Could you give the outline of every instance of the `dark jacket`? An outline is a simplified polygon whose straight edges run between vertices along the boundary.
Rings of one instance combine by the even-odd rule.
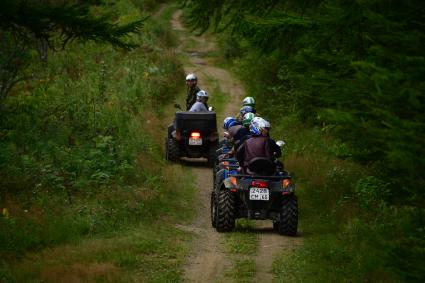
[[[250,133],[249,129],[245,127],[240,124],[237,124],[237,125],[230,127],[227,132],[228,132],[231,138],[236,142],[238,141],[246,135],[249,135]]]
[[[255,136],[245,140],[241,146],[238,149],[236,153],[236,157],[240,164],[245,170],[249,165],[250,161],[254,159],[259,157],[268,159],[273,164],[275,156],[278,157],[282,154],[279,146],[273,140],[268,137],[260,136]]]
[[[186,110],[189,111],[189,110],[194,103],[195,103],[197,99],[197,95],[196,95],[200,90],[201,89],[197,86],[196,86],[192,88],[188,88],[187,92],[186,103]]]

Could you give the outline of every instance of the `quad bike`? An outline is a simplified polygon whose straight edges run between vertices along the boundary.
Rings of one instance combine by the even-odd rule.
[[[207,158],[209,167],[215,165],[215,158],[218,142],[218,138],[216,118],[216,113],[212,111],[204,112],[176,111],[173,124],[168,127],[168,131],[165,143],[165,155],[166,160],[175,162],[179,161],[181,157],[197,158],[202,157]]]
[[[273,228],[283,235],[295,236],[297,234],[298,218],[298,209],[297,198],[295,194],[295,187],[288,172],[281,170],[276,170],[276,164],[266,159],[260,158],[250,164],[249,170],[257,173],[253,175],[239,174],[230,164],[223,178],[217,174],[216,181],[216,185],[211,195],[211,216],[212,226],[219,232],[225,232],[232,231],[235,227],[235,222],[237,218],[260,219],[264,220],[267,219],[273,220]]]

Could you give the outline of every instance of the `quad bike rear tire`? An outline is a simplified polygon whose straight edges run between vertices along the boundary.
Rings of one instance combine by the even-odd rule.
[[[297,236],[298,216],[298,208],[297,197],[294,195],[290,195],[283,199],[281,206],[280,219],[277,223],[277,227],[279,234],[283,235],[292,236]]]
[[[175,162],[179,161],[179,148],[177,143],[171,138],[167,138],[166,143],[166,160],[170,161]]]
[[[216,227],[215,227],[218,232],[229,232],[235,229],[235,200],[234,196],[229,190],[223,190],[218,193],[217,201],[216,222]]]

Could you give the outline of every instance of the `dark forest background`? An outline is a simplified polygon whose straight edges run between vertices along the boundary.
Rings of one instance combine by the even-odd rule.
[[[314,173],[297,167],[299,173],[304,172],[303,178],[311,183],[312,176],[330,164],[325,161],[329,156],[337,164],[322,176],[329,181],[309,186],[313,190],[305,193],[304,199],[307,210],[324,210],[316,212],[323,218],[305,218],[322,224],[321,233],[328,232],[336,236],[329,241],[339,241],[340,252],[333,258],[330,252],[335,245],[324,245],[329,249],[323,261],[341,266],[337,261],[348,262],[345,271],[358,269],[353,265],[362,266],[358,280],[386,281],[383,273],[396,271],[399,280],[420,281],[425,278],[424,268],[420,263],[425,261],[425,181],[424,177],[425,161],[425,4],[421,1],[396,1],[390,0],[356,1],[333,0],[319,1],[290,1],[267,0],[263,1],[231,0],[210,1],[186,1],[187,23],[197,32],[212,30],[220,35],[226,63],[231,63],[247,84],[249,94],[257,99],[259,112],[273,121],[274,132],[291,137],[293,143],[304,143],[301,129],[310,128],[309,145],[318,148],[311,150],[294,146],[291,150],[291,158],[309,157],[322,159]],[[360,234],[347,230],[357,220],[364,226]],[[336,183],[330,184],[329,173],[336,169],[346,170],[337,176]],[[329,223],[329,213],[340,219],[333,224]],[[320,255],[312,253],[311,266]],[[351,236],[363,244],[352,244]],[[294,126],[301,130],[290,134]],[[322,155],[316,156],[318,150],[322,150]],[[373,258],[376,263],[368,263]],[[320,144],[319,140],[328,139]]]

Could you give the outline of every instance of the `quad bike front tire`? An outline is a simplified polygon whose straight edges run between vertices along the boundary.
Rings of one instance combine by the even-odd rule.
[[[234,195],[230,191],[226,190],[221,190],[218,194],[217,198],[216,227],[215,227],[218,232],[229,232],[235,229],[235,202]]]
[[[179,159],[179,148],[177,143],[171,138],[167,138],[166,143],[166,160],[174,162],[177,162]]]
[[[214,191],[211,192],[210,205],[210,209],[211,223],[213,228],[216,228],[217,214],[217,206],[216,195]]]
[[[279,234],[283,235],[292,236],[297,236],[298,216],[298,208],[297,197],[294,195],[290,195],[283,199],[281,206],[280,219],[277,223],[277,227]]]

